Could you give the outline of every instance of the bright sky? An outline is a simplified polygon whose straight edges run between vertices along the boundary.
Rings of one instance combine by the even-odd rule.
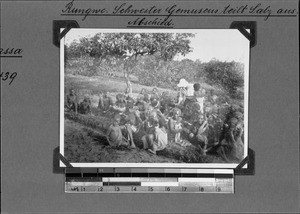
[[[178,60],[187,58],[188,59],[194,60],[198,59],[202,62],[207,62],[214,58],[221,61],[235,61],[247,64],[249,64],[249,59],[250,43],[238,30],[234,29],[166,29],[145,29],[141,30],[129,29],[90,29],[74,28],[69,31],[65,37],[65,42],[68,46],[72,41],[77,40],[82,37],[91,37],[100,32],[115,33],[125,32],[136,33],[148,33],[166,32],[175,33],[194,33],[195,37],[191,39],[191,44],[190,44],[193,49],[193,51],[184,57],[180,55],[176,56],[175,59]]]

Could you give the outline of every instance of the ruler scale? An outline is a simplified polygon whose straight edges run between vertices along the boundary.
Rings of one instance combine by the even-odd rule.
[[[234,193],[234,172],[230,169],[220,169],[222,170],[214,169],[170,169],[165,171],[153,169],[116,169],[112,168],[108,169],[72,169],[66,169],[65,193],[70,193]]]

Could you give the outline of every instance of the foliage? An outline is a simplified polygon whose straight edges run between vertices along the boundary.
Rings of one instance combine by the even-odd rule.
[[[191,60],[187,59],[180,61],[165,61],[159,59],[155,56],[146,56],[138,60],[137,64],[133,71],[135,75],[137,75],[139,79],[141,84],[161,87],[166,88],[175,88],[180,79],[184,78],[193,83],[197,77],[197,64]]]
[[[149,55],[155,55],[159,60],[168,61],[172,60],[176,54],[185,55],[191,51],[190,42],[189,38],[194,36],[193,34],[185,33],[113,33],[99,33],[91,38],[82,38],[77,42],[72,42],[68,48],[67,46],[67,58],[81,57],[88,56],[98,60],[100,65],[104,61],[113,65],[122,62],[124,67],[123,72],[130,73],[138,61],[138,57]]]
[[[203,70],[206,76],[207,81],[211,84],[223,87],[232,97],[239,96],[240,96],[240,93],[238,92],[238,88],[242,87],[244,83],[243,72],[241,65],[233,61],[231,62],[223,62],[216,60],[212,60],[206,64],[204,70]]]

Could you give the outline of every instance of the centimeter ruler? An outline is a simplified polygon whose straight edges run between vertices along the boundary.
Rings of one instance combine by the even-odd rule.
[[[65,191],[67,193],[234,193],[234,181],[233,170],[222,170],[218,171],[214,170],[214,174],[200,173],[195,177],[188,177],[188,175],[182,176],[166,177],[151,177],[149,173],[147,177],[123,177],[119,175],[121,177],[98,177],[100,176],[92,177],[74,177],[66,176]]]

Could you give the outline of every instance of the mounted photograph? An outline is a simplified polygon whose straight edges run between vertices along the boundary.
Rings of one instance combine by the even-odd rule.
[[[250,42],[238,29],[101,29],[73,28],[60,40],[60,152],[73,167],[129,167],[192,168],[234,168],[248,155],[248,118]],[[60,166],[65,167],[64,163],[60,161]]]

